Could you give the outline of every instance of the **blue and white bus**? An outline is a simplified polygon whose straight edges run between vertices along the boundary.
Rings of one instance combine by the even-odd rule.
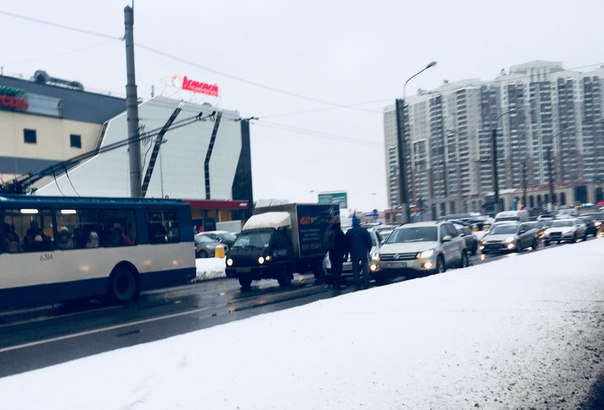
[[[190,204],[177,200],[116,198],[52,197],[21,195],[0,195],[0,217],[4,223],[0,227],[0,306],[19,306],[101,296],[107,296],[115,302],[122,303],[135,299],[141,290],[186,283],[196,274]]]

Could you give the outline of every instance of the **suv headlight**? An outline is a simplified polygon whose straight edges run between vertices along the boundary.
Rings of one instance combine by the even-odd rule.
[[[431,249],[418,253],[417,258],[420,259],[424,259],[432,257],[434,254],[434,249]]]
[[[509,244],[509,243],[513,243],[515,242],[515,238],[513,237],[507,237],[504,241],[504,243]]]

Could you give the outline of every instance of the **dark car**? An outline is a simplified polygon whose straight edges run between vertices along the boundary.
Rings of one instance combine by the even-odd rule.
[[[479,241],[468,226],[454,223],[454,225],[458,232],[464,239],[466,246],[466,248],[471,255],[476,255],[478,249],[478,245]]]
[[[600,224],[597,225],[595,220],[592,217],[588,216],[579,216],[578,219],[579,219],[585,224],[586,228],[586,235],[588,236],[592,235],[596,237],[598,230]]]
[[[216,248],[220,246],[223,247],[225,252],[228,250],[228,246],[209,237],[209,236],[201,234],[197,234],[194,236],[195,246],[195,254],[197,258],[201,258],[214,257],[216,253]]]

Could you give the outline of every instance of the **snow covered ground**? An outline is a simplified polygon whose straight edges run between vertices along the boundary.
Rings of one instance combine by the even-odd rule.
[[[225,258],[200,258],[196,260],[196,269],[197,271],[196,280],[199,281],[226,277],[225,270]]]
[[[560,246],[437,275],[348,294],[283,311],[263,315],[163,340],[110,352],[0,379],[0,404],[2,409],[242,409],[355,409],[578,408],[604,369],[604,240]]]

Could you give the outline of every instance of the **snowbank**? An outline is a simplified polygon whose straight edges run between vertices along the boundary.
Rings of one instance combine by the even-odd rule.
[[[113,351],[0,380],[0,401],[6,409],[295,409],[562,408],[577,408],[599,375],[604,373],[603,347],[604,333],[604,239],[562,246],[424,278],[358,292],[138,346]]]
[[[196,281],[200,281],[205,280],[226,277],[225,270],[225,258],[197,258],[196,261],[196,271],[197,269]]]

